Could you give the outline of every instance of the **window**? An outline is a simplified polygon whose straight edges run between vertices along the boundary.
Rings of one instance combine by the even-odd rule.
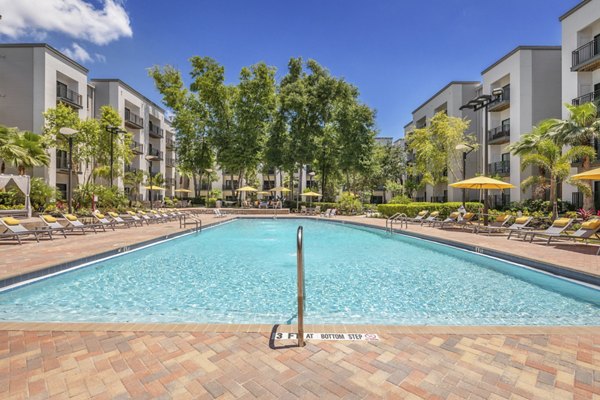
[[[56,168],[59,169],[64,169],[64,170],[68,169],[68,154],[66,151],[62,150],[57,150],[56,153]]]

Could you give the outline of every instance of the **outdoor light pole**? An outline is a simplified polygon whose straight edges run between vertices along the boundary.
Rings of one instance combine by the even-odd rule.
[[[67,137],[69,150],[68,155],[68,189],[67,193],[68,211],[70,215],[72,212],[72,164],[73,142],[73,135],[79,132],[74,129],[66,127],[62,127],[64,128],[60,128],[59,132],[63,135]]]
[[[484,110],[484,130],[482,138],[483,152],[483,166],[482,171],[484,176],[488,176],[489,170],[489,157],[488,140],[489,110],[488,112],[489,105],[497,100],[503,95],[504,90],[501,88],[492,89],[492,95],[481,95],[465,104],[460,107],[460,110],[466,109],[470,109],[474,111]],[[484,196],[483,212],[484,216],[484,225],[487,225],[489,208],[488,207],[488,189],[484,189]]]
[[[466,163],[467,155],[471,153],[475,148],[468,144],[464,143],[456,146],[456,150],[462,150],[462,158],[463,180],[466,180]],[[463,207],[465,207],[466,197],[466,190],[464,187],[462,190],[462,203]]]
[[[125,133],[127,132],[118,127],[114,126],[107,126],[105,131],[109,132],[110,136],[110,186],[112,189],[113,185],[113,168],[114,160],[113,139],[113,135],[116,135],[120,133]]]
[[[152,190],[153,185],[152,180],[152,162],[160,160],[161,159],[157,156],[152,155],[148,155],[144,158],[149,162],[149,183],[150,190],[149,188],[150,194],[150,208],[152,211],[153,207]]]
[[[207,173],[207,189],[206,202],[205,207],[208,207],[209,193],[209,189],[208,187],[210,183],[210,175],[213,171],[213,170],[209,168],[204,171]]]

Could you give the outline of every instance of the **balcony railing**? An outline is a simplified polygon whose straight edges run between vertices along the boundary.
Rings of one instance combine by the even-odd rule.
[[[163,152],[158,150],[159,149],[149,149],[148,151],[148,155],[155,156],[159,157],[160,160],[163,160],[164,159]]]
[[[274,189],[275,187],[275,182],[273,181],[264,181],[262,186],[262,190],[264,191],[268,191]]]
[[[175,186],[175,179],[173,178],[165,178],[165,184],[167,187],[171,187]]]
[[[135,154],[142,154],[144,153],[143,148],[143,144],[139,143],[135,141],[132,141],[130,145],[131,151]]]
[[[174,157],[167,157],[166,160],[166,166],[169,167],[175,167],[177,159]]]
[[[167,139],[166,140],[166,148],[169,149],[174,149],[176,145],[176,144],[175,140],[169,138]]]
[[[149,126],[149,134],[151,137],[158,138],[163,138],[164,134],[164,130],[159,126],[150,124],[152,125]]]
[[[138,168],[135,167],[131,165],[125,165],[124,170],[125,173],[134,173],[138,171]]]
[[[64,102],[77,108],[82,108],[82,96],[75,91],[67,88],[67,86],[57,81],[57,99]]]
[[[431,195],[430,202],[435,203],[443,203],[447,202],[447,197],[445,196],[432,196]]]
[[[124,119],[125,125],[138,129],[142,129],[143,127],[144,120],[138,115],[132,112],[127,108],[125,108],[124,117]]]
[[[595,39],[581,46],[572,52],[572,62],[571,71],[592,71],[600,67],[600,45],[599,40]]]
[[[510,141],[510,123],[503,123],[502,125],[492,129],[488,130],[488,144],[501,144],[506,143]]]
[[[505,161],[501,161],[492,163],[489,164],[489,171],[491,175],[495,175],[504,176],[510,175],[510,161],[506,160]]]
[[[238,182],[236,181],[233,182],[235,183],[231,183],[231,181],[226,181],[223,185],[223,189],[221,190],[236,190],[238,187]]]
[[[426,201],[426,197],[424,196],[415,196],[414,201],[415,202],[424,202]]]
[[[496,97],[488,106],[488,111],[493,112],[498,112],[507,109],[510,105],[510,85],[507,85],[502,88],[503,92],[501,96]]]
[[[572,100],[572,104],[578,106],[576,105],[580,105],[591,102],[594,102],[595,100],[600,98],[600,89],[599,91],[595,91],[578,97]]]

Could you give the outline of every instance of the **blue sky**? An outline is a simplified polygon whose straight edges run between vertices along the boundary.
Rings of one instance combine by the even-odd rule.
[[[235,82],[241,66],[263,61],[278,68],[278,77],[285,75],[288,58],[298,56],[315,59],[335,74],[358,86],[363,101],[377,110],[377,125],[381,136],[399,137],[413,110],[451,80],[479,80],[481,71],[518,45],[559,45],[561,32],[558,17],[576,4],[580,0],[511,0],[497,1],[467,0],[367,0],[239,1],[228,0],[212,1],[173,0],[166,2],[139,0],[118,1],[114,0],[43,0],[49,9],[40,10],[40,3],[33,0],[0,0],[3,18],[0,22],[0,40],[4,42],[46,42],[59,49],[65,49],[89,68],[91,78],[120,78],[159,104],[161,100],[145,70],[152,65],[173,64],[186,74],[189,70],[187,59],[192,55],[211,56],[225,66],[228,82]],[[64,15],[64,4],[80,5],[77,15]],[[56,18],[64,18],[69,29],[57,27]],[[53,17],[53,5],[60,14]],[[12,21],[25,21],[21,27]]]

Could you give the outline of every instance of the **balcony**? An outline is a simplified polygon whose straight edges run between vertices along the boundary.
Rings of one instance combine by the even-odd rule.
[[[572,100],[572,105],[578,106],[589,102],[593,102],[598,99],[600,99],[600,91],[597,91],[589,93],[578,97]]]
[[[125,125],[136,129],[142,129],[143,127],[144,120],[138,115],[132,112],[127,108],[125,108],[124,117],[124,121]]]
[[[499,96],[491,102],[488,106],[488,112],[499,112],[504,110],[510,107],[510,85],[503,86],[503,94]]]
[[[504,176],[509,176],[510,174],[510,161],[508,160],[504,160],[506,161],[502,161],[491,163],[489,165],[489,169],[490,175],[495,176],[493,175]]]
[[[74,107],[80,109],[83,107],[82,102],[82,96],[74,90],[68,89],[67,85],[57,81],[57,100]]]
[[[492,129],[488,130],[488,145],[495,145],[502,144],[506,143],[510,141],[510,123],[503,123],[502,125]]]
[[[138,170],[139,169],[131,165],[125,165],[124,170],[125,173],[136,173]]]
[[[174,187],[175,185],[175,179],[173,178],[165,178],[165,183],[166,187]]]
[[[166,140],[166,148],[170,150],[171,150],[175,149],[176,145],[176,144],[175,140],[168,138]]]
[[[166,160],[166,166],[169,167],[175,167],[176,165],[177,159],[174,157],[167,157]]]
[[[159,139],[164,137],[164,130],[157,125],[153,125],[152,122],[149,126],[149,133],[150,137],[156,138],[160,138]]]
[[[135,141],[132,141],[130,145],[130,148],[133,153],[139,155],[144,153],[143,148],[143,144],[139,143]]]
[[[262,190],[265,191],[269,191],[275,188],[275,181],[264,181],[262,186]]]
[[[164,159],[163,152],[156,149],[152,149],[152,148],[148,150],[148,155],[152,156],[156,156],[161,160],[163,160]]]
[[[510,196],[511,195],[502,193],[503,194],[497,195],[493,195],[492,198],[492,208],[495,209],[503,209],[510,206]]]
[[[595,39],[578,48],[572,52],[572,62],[571,71],[576,71],[580,72],[597,70],[600,66],[600,45],[599,40]]]
[[[235,181],[226,181],[223,185],[222,190],[237,190],[238,186],[238,182],[237,180]]]

